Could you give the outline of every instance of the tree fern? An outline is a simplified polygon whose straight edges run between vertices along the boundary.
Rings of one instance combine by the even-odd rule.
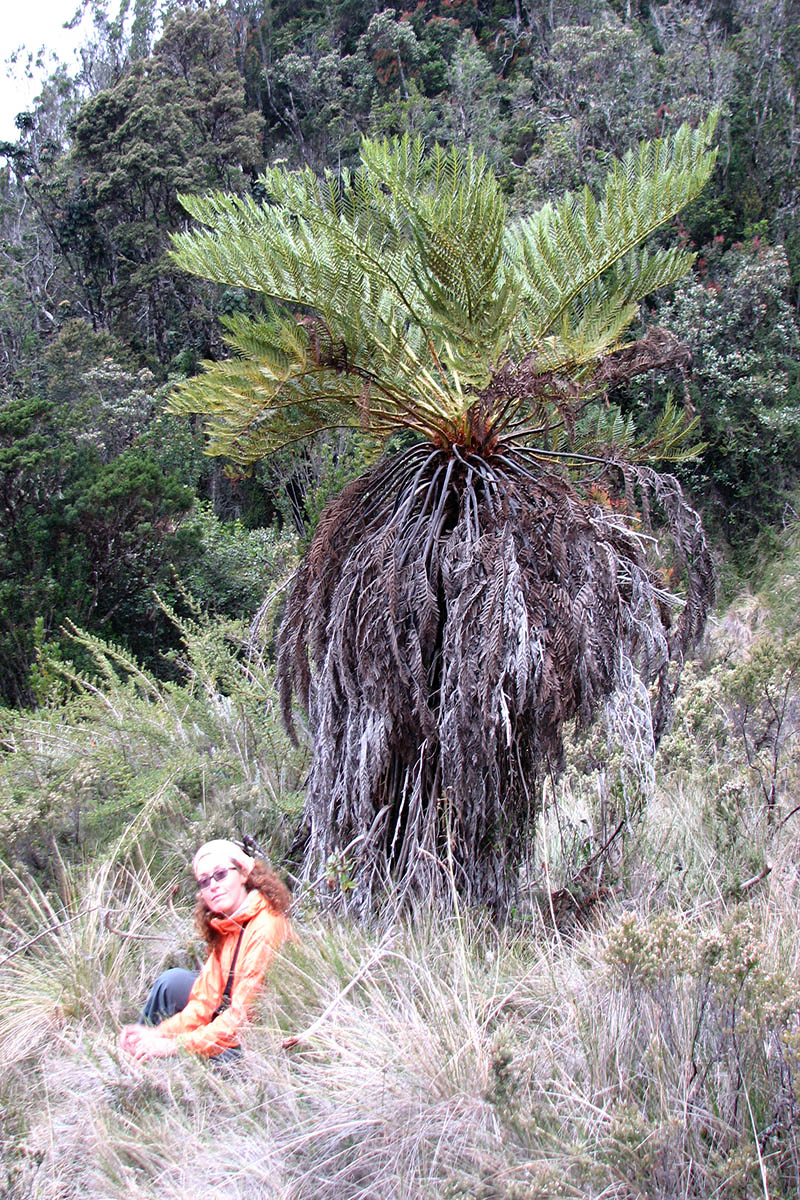
[[[264,314],[226,321],[231,357],[178,387],[172,408],[205,415],[210,451],[246,463],[327,427],[358,427],[381,447],[398,431],[415,435],[347,486],[325,511],[296,577],[277,642],[284,720],[291,731],[298,701],[307,713],[315,748],[296,851],[307,879],[320,881],[332,860],[346,868],[347,891],[321,889],[324,900],[368,911],[389,885],[403,898],[449,896],[452,883],[468,898],[502,908],[510,902],[538,803],[537,780],[559,768],[566,722],[588,723],[620,685],[654,697],[651,724],[656,738],[668,719],[677,667],[703,625],[715,589],[701,524],[675,481],[647,464],[688,453],[692,421],[671,403],[646,440],[605,395],[613,386],[656,365],[686,371],[689,354],[663,329],[626,341],[643,296],[685,274],[693,259],[685,250],[642,245],[698,193],[713,168],[713,120],[641,147],[612,165],[601,197],[575,192],[509,224],[505,202],[490,168],[470,150],[425,149],[420,139],[363,143],[360,170],[322,176],[272,167],[262,179],[266,202],[214,194],[184,202],[203,227],[175,238],[175,261],[187,270],[261,294]],[[679,596],[670,596],[650,555],[652,545],[672,543]],[[660,512],[659,542],[641,536],[653,508]]]

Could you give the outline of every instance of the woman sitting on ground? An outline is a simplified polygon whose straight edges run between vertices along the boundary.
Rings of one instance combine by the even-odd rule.
[[[230,1058],[240,1054],[238,1036],[261,985],[266,970],[280,945],[293,935],[286,915],[292,898],[283,883],[264,863],[255,860],[233,841],[215,840],[200,846],[191,865],[199,888],[195,917],[197,929],[207,940],[211,953],[199,974],[175,967],[162,973],[154,984],[138,1025],[124,1026],[120,1038],[121,1049],[137,1060],[171,1056],[181,1049],[204,1056]]]

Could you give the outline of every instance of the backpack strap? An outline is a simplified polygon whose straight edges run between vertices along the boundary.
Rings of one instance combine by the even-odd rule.
[[[225,987],[219,1004],[212,1017],[212,1021],[230,1006],[235,967],[244,931],[244,926],[242,926],[239,935],[230,967]]]

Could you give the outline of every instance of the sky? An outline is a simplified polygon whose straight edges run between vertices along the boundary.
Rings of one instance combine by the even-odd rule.
[[[72,18],[78,5],[78,0],[5,0],[0,25],[0,140],[16,140],[18,132],[14,123],[14,116],[28,107],[39,90],[42,81],[55,65],[54,53],[72,68],[75,62],[74,56],[85,35],[79,29],[71,31],[63,29],[64,23]],[[27,54],[21,52],[16,66],[9,67],[8,59],[22,46],[36,55],[42,47],[46,47],[43,67],[39,70],[34,69],[34,79],[26,79],[24,70]]]

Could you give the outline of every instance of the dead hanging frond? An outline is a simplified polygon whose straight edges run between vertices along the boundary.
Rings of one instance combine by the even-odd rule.
[[[601,358],[594,370],[592,380],[594,386],[606,389],[628,382],[638,375],[656,369],[678,371],[684,377],[690,372],[692,364],[692,356],[689,348],[670,332],[658,326],[650,326],[643,337]]]
[[[490,382],[481,394],[480,403],[490,416],[488,423],[497,439],[510,432],[519,441],[518,431],[524,430],[527,437],[534,431],[540,447],[546,445],[550,431],[563,428],[570,445],[574,444],[577,425],[587,408],[605,398],[610,389],[629,382],[638,375],[657,369],[678,372],[682,381],[685,409],[690,417],[695,414],[686,388],[693,360],[689,348],[669,331],[653,326],[640,339],[597,358],[590,369],[568,373],[561,368],[557,370],[542,368],[542,355],[534,352],[518,363],[505,362],[494,371]],[[672,457],[673,444],[683,441],[686,453],[693,454],[698,448],[685,448],[685,439],[692,427],[685,419],[680,426],[670,431],[671,438],[660,437],[643,446],[651,460]],[[672,417],[672,409],[668,408],[667,416]]]
[[[657,689],[651,736],[657,739],[671,704],[670,663],[680,663],[689,641],[698,634],[713,591],[707,553],[697,521],[674,480],[634,467],[634,488],[658,506],[685,581],[685,600],[676,601],[648,560],[647,544],[622,510],[590,500],[577,485],[513,449],[490,460],[454,450],[450,455],[422,446],[381,463],[349,488],[329,507],[297,577],[280,636],[279,670],[285,719],[290,723],[293,692],[308,711],[315,744],[304,822],[306,878],[318,878],[332,864],[325,890],[337,901],[366,911],[389,883],[407,897],[447,894],[449,870],[461,895],[501,910],[509,903],[538,801],[536,783],[540,771],[558,769],[568,722],[587,725],[621,682],[621,664]]]

